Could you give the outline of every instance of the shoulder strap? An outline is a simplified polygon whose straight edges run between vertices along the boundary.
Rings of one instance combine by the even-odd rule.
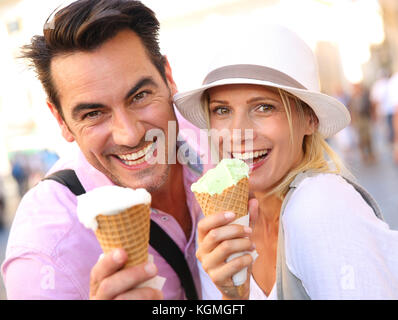
[[[150,238],[149,243],[167,262],[173,269],[179,277],[181,284],[184,288],[186,296],[188,300],[198,300],[198,296],[191,272],[184,256],[180,249],[165,231],[151,219],[150,232]],[[77,196],[85,193],[86,192],[79,180],[74,170],[68,169],[64,170],[58,171],[42,179],[45,180],[53,180],[69,188],[71,192]]]
[[[181,283],[184,288],[186,296],[188,300],[198,300],[196,289],[193,278],[186,260],[183,254],[180,249],[167,233],[156,223],[151,219],[150,232],[150,243],[153,248],[163,257],[178,275]]]
[[[86,192],[84,188],[78,178],[74,170],[70,169],[66,169],[64,170],[58,171],[50,175],[43,178],[42,180],[53,180],[67,187],[73,193],[77,196],[84,194]]]
[[[277,253],[277,264],[276,271],[277,293],[278,299],[286,299],[290,300],[295,299],[310,299],[305,289],[302,284],[301,280],[291,273],[286,264],[286,259],[284,241],[284,233],[282,221],[282,217],[286,206],[293,193],[301,182],[308,177],[312,177],[318,175],[318,172],[312,170],[299,173],[290,185],[290,188],[283,201],[280,213]],[[373,197],[361,186],[356,182],[354,178],[347,175],[339,175],[342,177],[350,184],[352,185],[357,192],[359,192],[362,197],[373,210],[375,214],[379,219],[384,220],[380,209]]]
[[[310,298],[302,284],[301,280],[291,273],[287,266],[286,261],[285,244],[284,237],[284,233],[282,221],[282,216],[285,208],[290,198],[299,182],[300,182],[304,179],[297,180],[299,179],[295,179],[291,185],[290,189],[284,198],[280,212],[277,251],[276,279],[276,283],[277,295],[278,300],[309,300]],[[295,181],[297,184],[294,184]]]

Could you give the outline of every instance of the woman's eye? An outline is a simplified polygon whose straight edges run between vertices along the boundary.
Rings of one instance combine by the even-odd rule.
[[[225,107],[218,107],[213,109],[213,113],[217,114],[218,115],[224,115],[229,113],[229,109]]]
[[[268,113],[276,109],[275,108],[273,105],[267,104],[259,104],[261,105],[257,106],[256,110],[259,110],[257,111]]]

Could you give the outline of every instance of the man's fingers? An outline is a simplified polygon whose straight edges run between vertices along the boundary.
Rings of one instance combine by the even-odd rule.
[[[141,288],[137,288],[124,293],[119,295],[114,298],[114,300],[161,300],[163,299],[163,295],[162,291],[147,287],[143,287]]]
[[[127,253],[122,249],[116,249],[111,252],[101,255],[97,263],[96,263],[91,271],[90,278],[90,297],[95,296],[99,286],[102,281],[106,278],[122,268],[127,260]]]
[[[97,290],[96,295],[96,299],[113,299],[117,296],[126,292],[130,291],[136,287],[141,283],[153,277],[157,274],[157,270],[156,266],[152,263],[144,263],[139,265],[121,270],[113,274],[102,280]]]

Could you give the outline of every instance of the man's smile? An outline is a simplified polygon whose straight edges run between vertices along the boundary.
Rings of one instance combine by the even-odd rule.
[[[126,165],[131,166],[140,164],[147,160],[153,153],[155,151],[156,147],[156,142],[151,142],[144,147],[139,150],[138,151],[126,154],[118,155],[114,155],[118,158]]]

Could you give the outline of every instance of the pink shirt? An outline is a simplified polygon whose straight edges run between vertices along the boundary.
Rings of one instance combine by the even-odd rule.
[[[77,198],[64,186],[54,181],[45,180],[41,182],[27,193],[22,200],[16,213],[11,229],[6,252],[6,258],[2,266],[2,273],[7,292],[8,299],[89,299],[89,282],[91,269],[97,261],[102,251],[93,231],[85,228],[78,220],[76,213]],[[195,231],[200,213],[200,209],[190,189],[190,185],[197,180],[202,170],[201,165],[184,165],[183,172],[187,201],[191,216],[193,231],[188,240],[178,222],[170,214],[156,210],[152,210],[151,218],[165,230],[176,243],[184,254],[192,272],[199,296],[201,290],[195,254]],[[85,190],[89,191],[97,187],[112,184],[108,178],[89,164],[77,147],[76,154],[71,156],[67,159],[60,159],[51,171],[55,171],[67,168],[74,169]],[[176,273],[154,249],[150,247],[148,252],[154,256],[154,261],[158,268],[158,274],[167,279],[163,288],[164,299],[185,299],[185,294]]]

